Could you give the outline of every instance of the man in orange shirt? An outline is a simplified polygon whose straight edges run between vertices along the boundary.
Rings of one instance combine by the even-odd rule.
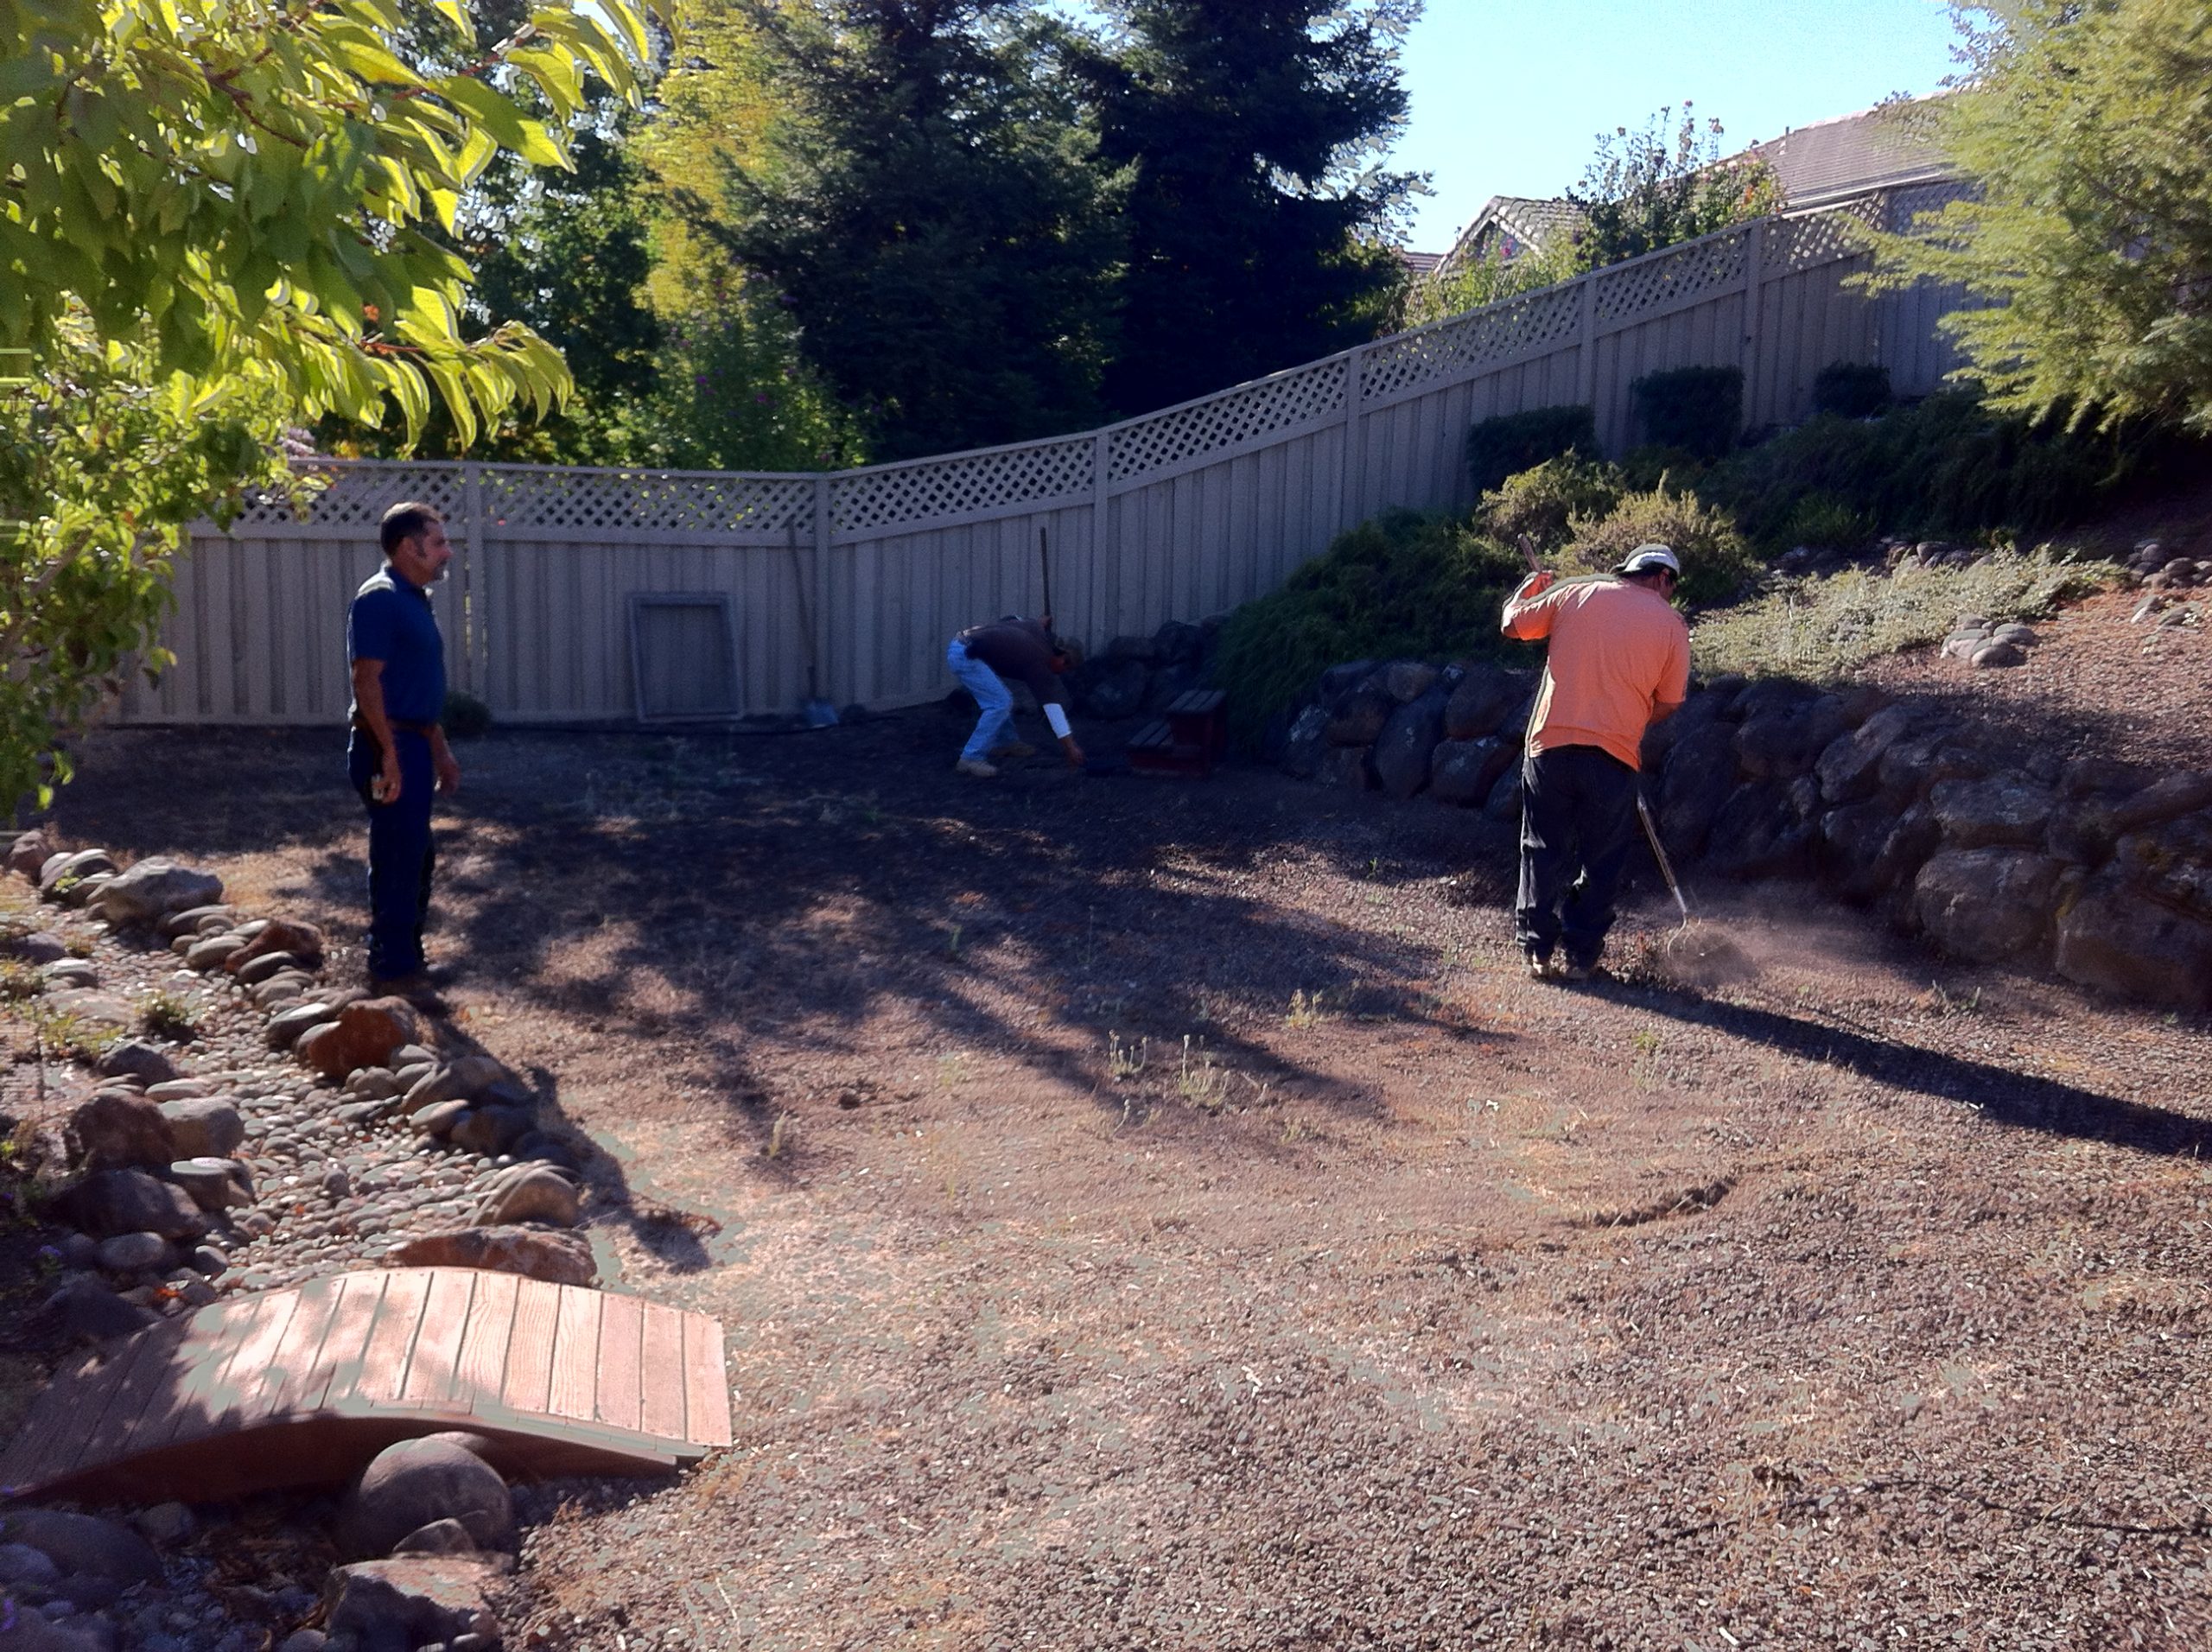
[[[1688,628],[1670,604],[1681,569],[1667,546],[1648,543],[1631,553],[1611,578],[1559,583],[1548,571],[1534,571],[1505,603],[1501,629],[1510,639],[1549,641],[1546,667],[1527,733],[1516,931],[1532,978],[1581,981],[1592,974],[1611,925],[1618,880],[1634,839],[1641,744],[1647,727],[1676,711],[1688,696]]]

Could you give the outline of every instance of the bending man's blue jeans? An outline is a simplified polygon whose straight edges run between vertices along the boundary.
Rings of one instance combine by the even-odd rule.
[[[982,712],[975,730],[961,753],[963,759],[987,759],[990,752],[1005,744],[1012,726],[1012,695],[1003,682],[989,666],[970,658],[963,645],[957,638],[950,643],[946,658],[949,669],[976,700]]]
[[[1612,921],[1620,879],[1635,837],[1637,772],[1596,746],[1566,746],[1536,753],[1524,760],[1520,878],[1516,912],[1517,938],[1523,950],[1548,959],[1562,941],[1569,962],[1584,968],[1596,964]]]
[[[429,741],[423,734],[394,730],[402,780],[400,797],[390,804],[373,802],[368,787],[379,771],[375,745],[359,729],[353,731],[347,751],[348,777],[367,810],[369,829],[368,886],[371,923],[366,938],[369,973],[382,979],[410,975],[424,969],[423,937],[429,909],[435,858],[430,822],[435,778]]]

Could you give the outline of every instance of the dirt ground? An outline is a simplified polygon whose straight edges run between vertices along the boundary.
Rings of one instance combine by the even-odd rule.
[[[1576,990],[1525,981],[1510,948],[1509,837],[1463,811],[1333,793],[1249,769],[1200,784],[1079,777],[1037,763],[987,785],[948,772],[964,724],[933,708],[804,737],[499,735],[460,748],[467,782],[442,820],[437,955],[462,967],[454,1013],[599,1141],[594,1236],[617,1286],[716,1314],[728,1328],[737,1446],[680,1480],[550,1490],[524,1552],[509,1643],[568,1649],[726,1648],[2202,1647],[2212,1640],[2212,1401],[2204,1359],[2212,1252],[2212,1026],[2104,1005],[2050,982],[1939,963],[1796,886],[1729,894],[1692,883],[1766,966],[1756,982],[1711,998],[1618,981]],[[359,834],[331,736],[133,734],[96,739],[57,812],[72,840],[205,862],[234,893],[359,930]],[[1637,952],[1664,897],[1647,889],[1618,947]]]

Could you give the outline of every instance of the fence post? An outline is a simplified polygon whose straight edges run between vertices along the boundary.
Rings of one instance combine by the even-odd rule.
[[[1590,272],[1580,278],[1582,285],[1578,323],[1577,403],[1592,406],[1594,422],[1596,323],[1595,310],[1596,272]]]
[[[833,699],[842,698],[830,689],[836,664],[827,657],[829,640],[834,630],[828,614],[828,571],[834,528],[831,474],[821,473],[815,478],[813,519],[814,553],[810,574],[803,575],[795,569],[795,577],[807,577],[815,588],[810,609],[815,623],[815,635],[804,640],[820,664],[820,678],[816,691]],[[794,675],[804,670],[804,654],[796,664]],[[796,689],[791,697],[795,701],[801,697]]]
[[[1095,646],[1102,646],[1113,636],[1113,628],[1098,629],[1100,615],[1105,611],[1101,594],[1108,581],[1108,491],[1110,471],[1110,439],[1108,429],[1099,429],[1093,436],[1090,541],[1088,577],[1086,581],[1087,610],[1084,617],[1089,629],[1080,639]],[[1055,615],[1056,625],[1062,616]]]
[[[1759,372],[1762,353],[1762,302],[1764,240],[1769,219],[1756,221],[1749,227],[1745,257],[1745,295],[1743,302],[1744,335],[1738,359],[1743,377],[1743,423],[1745,429],[1760,422],[1757,417]]]
[[[1362,518],[1357,493],[1364,464],[1363,427],[1361,417],[1362,370],[1366,346],[1355,346],[1346,353],[1342,446],[1339,525],[1343,530],[1356,526]]]
[[[472,461],[463,464],[463,542],[461,639],[462,689],[488,700],[488,656],[482,590],[486,562],[483,545],[485,513],[482,506],[480,467]]]

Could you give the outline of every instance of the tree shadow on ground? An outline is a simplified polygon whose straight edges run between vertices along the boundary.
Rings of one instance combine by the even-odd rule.
[[[1966,1105],[1996,1123],[2162,1156],[2198,1156],[2212,1139],[2212,1121],[2125,1100],[2019,1071],[1953,1056],[1754,1007],[1598,982],[1592,989],[1599,994],[1887,1085]]]
[[[436,952],[547,1015],[643,1041],[703,1082],[733,1128],[766,1149],[789,1085],[762,1063],[792,1057],[868,1064],[887,1014],[912,1039],[992,1056],[1118,1112],[1123,1099],[1103,1082],[1109,1037],[1172,1052],[1189,1035],[1220,1065],[1353,1114],[1377,1104],[1372,1085],[1291,1056],[1246,1030],[1281,1022],[1301,994],[1339,1010],[1471,1029],[1424,994],[1443,967],[1444,948],[1395,916],[1410,884],[1507,850],[1474,847],[1475,816],[1287,785],[1273,774],[1233,769],[1200,785],[1125,776],[1103,781],[1034,763],[979,785],[949,772],[965,723],[927,709],[801,739],[505,734],[461,748],[466,783],[440,812]],[[360,922],[362,823],[327,734],[195,734],[194,759],[217,783],[181,789],[133,734],[92,753],[59,811],[72,837],[146,855],[281,856],[269,901],[306,905],[339,928]],[[643,1243],[679,1268],[704,1260],[696,1236],[631,1204],[626,1186],[607,1186]],[[1357,879],[1356,914],[1327,914],[1256,887],[1256,880],[1310,872],[1318,883]],[[558,1087],[540,1075],[540,1105],[559,1115]],[[762,1152],[750,1156],[762,1174],[786,1174]]]

